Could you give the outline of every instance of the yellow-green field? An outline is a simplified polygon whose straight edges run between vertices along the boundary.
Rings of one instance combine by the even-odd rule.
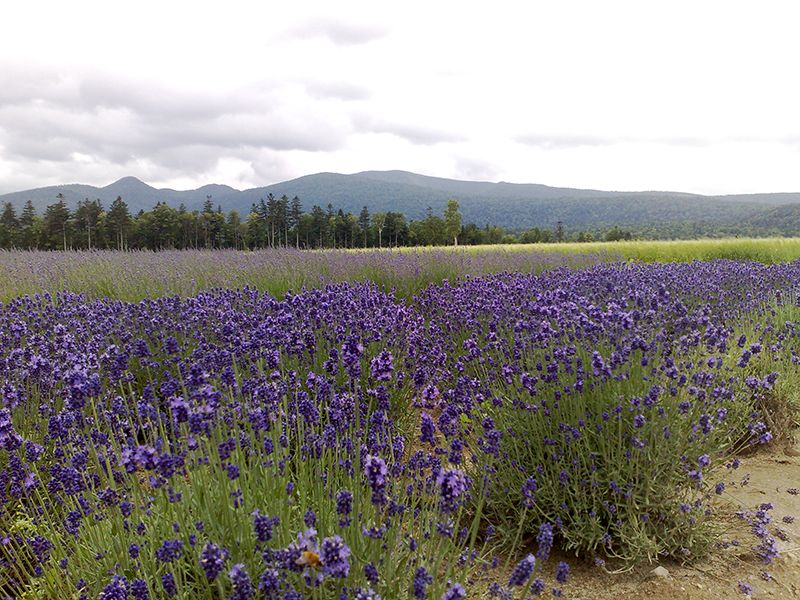
[[[793,261],[800,258],[800,238],[722,238],[714,239],[656,241],[643,240],[633,241],[545,244],[519,244],[467,247],[467,251],[474,253],[497,251],[510,252],[527,252],[533,250],[543,252],[605,253],[621,256],[626,260],[635,260],[643,262],[689,262],[693,260],[711,260],[715,259],[752,260],[768,264],[774,264]]]

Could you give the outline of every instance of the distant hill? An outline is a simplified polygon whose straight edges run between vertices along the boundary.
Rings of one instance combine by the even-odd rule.
[[[401,211],[408,219],[424,219],[428,206],[440,215],[451,197],[459,202],[464,223],[474,222],[480,226],[499,225],[512,231],[534,227],[553,228],[559,220],[569,230],[610,225],[634,225],[644,223],[705,220],[713,222],[732,223],[763,210],[763,204],[674,192],[614,192],[551,187],[543,185],[460,181],[426,176],[402,171],[370,171],[349,175],[323,173],[307,176],[261,188],[255,188],[223,197],[219,200],[243,213],[271,192],[275,197],[298,195],[306,212],[315,204],[325,208],[329,204],[357,214],[365,204],[371,212]]]
[[[730,201],[754,203],[773,206],[796,203],[800,203],[800,193],[768,193],[764,194],[748,194],[730,195],[714,196],[714,198],[725,201]]]
[[[763,230],[767,233],[783,236],[795,236],[800,235],[800,202],[775,207],[759,213],[747,219],[743,225]]]
[[[33,203],[39,215],[43,214],[47,206],[56,202],[59,193],[63,195],[68,206],[75,207],[78,202],[87,199],[91,200],[100,199],[106,208],[118,197],[122,197],[128,205],[132,214],[136,214],[139,210],[149,210],[160,201],[176,207],[183,203],[190,209],[201,208],[209,194],[214,199],[237,192],[233,187],[214,184],[204,186],[195,190],[181,191],[154,188],[134,177],[125,177],[105,187],[97,187],[80,184],[70,184],[46,187],[0,195],[0,202],[11,202],[19,211],[29,198]]]
[[[19,211],[26,200],[31,199],[40,215],[62,193],[69,207],[84,199],[100,199],[106,207],[119,195],[127,202],[132,213],[151,209],[160,201],[176,207],[183,203],[189,210],[200,209],[208,196],[226,212],[234,208],[244,216],[250,212],[251,206],[272,193],[276,197],[300,197],[305,213],[316,205],[357,213],[366,205],[370,212],[401,212],[409,219],[423,219],[429,207],[440,216],[449,198],[459,201],[464,223],[474,222],[480,226],[499,225],[511,230],[521,230],[533,227],[553,228],[560,220],[568,230],[616,225],[633,226],[649,223],[699,221],[724,224],[749,222],[775,206],[800,202],[800,194],[761,194],[713,196],[661,191],[621,192],[551,187],[545,185],[462,181],[421,175],[404,171],[367,171],[350,175],[331,173],[321,173],[271,185],[242,191],[224,185],[207,185],[195,190],[181,191],[154,188],[133,177],[127,177],[102,188],[77,184],[54,186],[1,195],[0,202],[11,202]]]

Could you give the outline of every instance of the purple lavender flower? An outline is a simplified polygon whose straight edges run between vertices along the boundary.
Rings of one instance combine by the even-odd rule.
[[[311,528],[316,526],[317,518],[316,514],[312,509],[308,509],[304,515],[304,523],[307,527]]]
[[[276,569],[268,568],[261,576],[258,589],[263,592],[269,600],[271,600],[278,597],[279,592],[281,588],[281,581],[279,572]]]
[[[440,507],[443,513],[455,512],[463,501],[463,497],[470,485],[470,481],[461,469],[448,469],[440,471],[436,481],[436,485],[440,494]]]
[[[433,578],[424,567],[418,567],[414,577],[412,590],[415,598],[422,600],[426,598],[427,592],[426,587],[433,583]]]
[[[170,399],[169,405],[174,419],[176,423],[183,423],[189,421],[190,407],[183,397],[174,397]]]
[[[147,584],[145,580],[137,578],[131,584],[130,590],[133,600],[149,600],[149,593]]]
[[[208,541],[200,555],[199,561],[208,580],[212,581],[221,573],[224,568],[224,563],[228,556],[227,550],[209,542]]]
[[[155,554],[155,558],[160,562],[165,563],[169,563],[181,557],[183,553],[183,542],[180,540],[165,540],[160,548],[156,549]]]
[[[559,562],[557,566],[556,578],[557,582],[563,584],[567,582],[569,571],[569,566],[564,562]]]
[[[119,501],[119,497],[116,491],[110,487],[106,487],[106,488],[98,493],[98,498],[101,502],[107,506],[112,507],[116,505]]]
[[[535,493],[538,488],[538,484],[536,478],[530,476],[526,481],[522,488],[523,500],[523,505],[526,507],[531,507],[535,502]]]
[[[421,434],[420,439],[423,443],[428,443],[432,446],[436,446],[438,442],[436,435],[436,426],[434,420],[428,413],[423,411],[420,415],[421,420],[420,425]]]
[[[348,559],[351,552],[340,536],[336,535],[324,539],[320,545],[319,550],[319,556],[323,566],[323,574],[335,577],[344,578],[348,577],[350,565]]]
[[[338,521],[338,525],[341,527],[348,527],[353,520],[349,516],[352,511],[353,496],[352,493],[346,490],[340,490],[336,495],[336,513],[343,516]]]
[[[394,371],[394,367],[392,363],[392,355],[384,349],[376,358],[372,359],[370,367],[372,377],[377,381],[386,381],[391,379],[392,371]]]
[[[753,589],[750,585],[746,584],[743,582],[738,582],[738,587],[740,592],[744,595],[752,596],[753,594]]]
[[[254,518],[253,526],[254,532],[258,541],[264,543],[270,541],[273,535],[273,528],[281,522],[279,516],[269,517],[265,515],[260,515],[258,509],[251,514]]]
[[[37,535],[32,538],[28,538],[27,542],[30,546],[39,563],[44,563],[48,561],[50,557],[50,550],[55,547],[50,540],[40,535]]]
[[[458,583],[456,583],[445,592],[442,597],[442,600],[460,600],[466,597],[466,591],[462,585]]]
[[[0,449],[5,449],[10,453],[14,450],[22,446],[23,442],[22,437],[13,430],[13,424],[10,411],[6,409],[0,409]]]
[[[450,463],[456,465],[461,464],[462,460],[462,452],[464,448],[464,444],[459,438],[454,438],[451,442],[451,447],[448,459]]]
[[[770,537],[764,536],[762,538],[762,542],[753,548],[753,550],[756,555],[763,564],[771,564],[779,554],[779,550],[774,539]]]
[[[529,589],[530,593],[536,596],[540,595],[544,590],[546,586],[544,581],[540,578],[533,579],[533,581]]]
[[[133,598],[133,600],[150,600],[150,593],[147,588],[147,582],[143,579],[134,579],[131,585],[131,595]]]
[[[742,354],[736,363],[738,367],[743,368],[747,366],[752,355],[752,353],[748,350],[743,350]]]
[[[177,587],[175,582],[174,577],[172,572],[166,572],[161,578],[162,586],[167,596],[170,597],[177,595]]]
[[[386,463],[380,457],[367,455],[364,467],[364,473],[371,488],[372,492],[372,503],[378,505],[386,503],[385,494],[385,490],[387,483],[387,477],[388,471]]]
[[[254,596],[255,592],[250,577],[244,569],[244,564],[236,564],[228,574],[232,582],[233,590],[230,600],[249,600]]]
[[[540,525],[540,527],[537,536],[538,549],[536,555],[539,560],[543,562],[547,560],[553,544],[554,538],[552,524],[545,522]]]
[[[526,558],[522,559],[516,566],[512,572],[509,579],[508,587],[523,587],[530,577],[534,570],[536,562],[535,558],[532,554],[528,554]]]
[[[114,575],[111,584],[103,588],[97,599],[100,600],[128,600],[129,594],[129,583],[127,579],[118,575]]]
[[[234,464],[228,464],[226,467],[226,473],[229,479],[233,480],[237,479],[240,475],[240,470],[238,466]]]
[[[309,399],[302,399],[298,405],[298,411],[303,417],[306,424],[313,426],[319,425],[320,414],[316,407]]]
[[[358,336],[351,334],[341,348],[342,362],[349,377],[354,380],[360,379],[362,372],[360,359],[365,349],[363,345],[359,342]]]

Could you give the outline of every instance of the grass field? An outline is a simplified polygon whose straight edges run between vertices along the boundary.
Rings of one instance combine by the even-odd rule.
[[[482,246],[470,248],[470,252],[479,252],[490,251],[494,248],[508,252],[526,252],[533,248],[540,251],[578,253],[596,253],[621,256],[624,260],[634,260],[644,262],[689,262],[693,260],[705,261],[715,259],[751,260],[769,264],[786,263],[800,258],[800,238],[722,238],[714,239],[662,241],[635,241],[568,243],[563,244]]]

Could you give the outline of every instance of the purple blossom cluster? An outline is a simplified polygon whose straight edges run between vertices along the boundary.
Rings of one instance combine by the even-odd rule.
[[[796,326],[790,321],[781,321],[775,308],[794,301],[800,266],[796,264],[767,266],[753,263],[714,261],[664,265],[606,264],[579,271],[558,270],[541,277],[506,273],[429,287],[416,298],[434,331],[449,332],[445,337],[434,337],[423,351],[434,359],[427,372],[418,367],[414,375],[417,407],[427,411],[434,407],[442,412],[436,423],[423,412],[420,441],[436,450],[440,434],[447,441],[476,435],[478,472],[472,478],[489,477],[492,501],[485,510],[526,515],[531,534],[544,522],[551,524],[564,544],[588,551],[601,547],[612,554],[633,559],[648,559],[648,548],[682,557],[692,550],[679,545],[664,547],[665,531],[687,531],[700,525],[711,513],[709,493],[721,494],[723,487],[709,489],[704,478],[721,458],[741,444],[769,443],[771,434],[757,416],[760,403],[771,395],[779,375],[774,362],[796,360]],[[514,526],[506,533],[510,542],[516,535]],[[440,391],[431,403],[431,387]],[[536,504],[537,511],[519,510]]]
[[[741,510],[736,513],[736,516],[746,521],[750,526],[752,535],[760,542],[752,548],[752,552],[759,560],[764,565],[772,564],[780,552],[776,542],[775,537],[783,538],[785,534],[785,530],[778,526],[774,528],[774,532],[771,532],[769,526],[774,522],[769,512],[775,508],[772,503],[762,503],[753,511]]]
[[[50,523],[37,534],[5,534],[0,555],[21,585],[28,571],[54,569],[71,592],[80,581],[87,597],[174,596],[191,587],[221,586],[233,599],[303,597],[302,589],[345,589],[344,596],[378,597],[391,580],[387,564],[404,564],[405,590],[417,597],[465,598],[470,582],[434,581],[435,556],[418,548],[427,543],[451,549],[460,566],[476,564],[475,536],[464,525],[487,523],[486,534],[521,522],[538,541],[538,552],[519,563],[507,585],[542,591],[545,583],[532,575],[558,540],[575,549],[600,549],[624,558],[632,529],[646,532],[648,546],[680,555],[690,549],[665,547],[657,535],[668,526],[688,531],[706,516],[712,494],[705,477],[737,440],[743,444],[769,441],[757,404],[775,388],[774,358],[796,354],[797,327],[773,319],[776,289],[784,303],[793,301],[800,265],[772,266],[719,261],[684,265],[603,264],[579,271],[559,269],[536,276],[508,273],[431,285],[406,304],[368,283],[338,284],[289,294],[281,301],[250,288],[214,290],[183,298],[174,295],[132,303],[86,299],[69,293],[18,298],[0,307],[0,520],[20,506],[32,523]],[[87,559],[71,550],[105,526],[116,534]],[[196,503],[205,496],[219,500],[212,510]],[[567,581],[568,566],[558,565],[557,582]],[[144,575],[148,567],[159,573],[157,586]],[[128,549],[127,556],[113,555],[114,543]]]

